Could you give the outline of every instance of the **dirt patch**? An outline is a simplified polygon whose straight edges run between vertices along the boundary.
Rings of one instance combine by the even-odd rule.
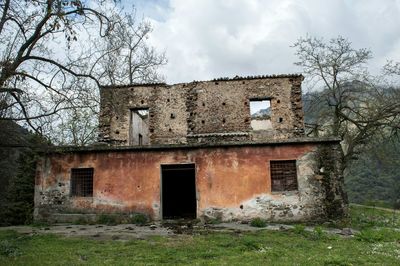
[[[18,226],[0,227],[0,230],[13,230],[23,234],[27,234],[31,235],[38,234],[53,234],[68,237],[81,237],[98,240],[120,240],[122,241],[136,239],[145,239],[154,236],[198,235],[202,234],[206,234],[214,232],[231,232],[239,234],[243,232],[263,230],[289,230],[294,228],[294,225],[274,224],[270,224],[262,228],[253,227],[248,224],[236,223],[204,224],[194,220],[175,220],[167,221],[157,222],[151,224],[140,226],[133,224],[107,225],[78,225],[62,224],[38,227],[34,226]],[[344,235],[343,230],[330,228],[332,229],[324,229],[325,233]],[[305,227],[305,231],[313,231],[315,227]],[[350,232],[345,235],[353,235],[354,231]]]
[[[151,226],[139,226],[132,224],[122,224],[118,225],[55,225],[43,227],[23,226],[13,226],[0,228],[0,230],[14,230],[20,233],[27,234],[54,234],[69,237],[80,237],[91,238],[99,240],[120,240],[143,239],[153,236],[167,236],[173,234],[172,231],[165,227],[155,225]]]

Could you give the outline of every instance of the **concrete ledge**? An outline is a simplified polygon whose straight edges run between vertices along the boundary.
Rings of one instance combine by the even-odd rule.
[[[84,147],[72,146],[63,146],[53,147],[44,152],[49,154],[54,153],[77,152],[84,152],[129,151],[163,150],[176,149],[196,149],[207,148],[230,147],[262,146],[288,145],[303,144],[314,144],[335,143],[339,143],[342,139],[334,137],[318,138],[306,138],[277,139],[273,139],[266,141],[254,141],[232,142],[201,143],[185,144],[171,144],[140,146],[119,146],[97,145],[88,146]]]

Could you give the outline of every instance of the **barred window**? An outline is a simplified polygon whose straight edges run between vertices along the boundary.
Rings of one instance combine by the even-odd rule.
[[[285,161],[271,161],[270,163],[271,179],[272,191],[292,191],[298,189],[297,177],[296,164],[296,160],[289,160]]]
[[[93,168],[74,168],[72,169],[71,170],[71,196],[86,197],[92,197],[93,195]]]

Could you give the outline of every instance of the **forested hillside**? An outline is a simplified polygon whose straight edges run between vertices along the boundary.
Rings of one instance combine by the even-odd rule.
[[[349,200],[352,203],[400,208],[400,136],[394,135],[388,138],[386,134],[379,134],[361,146],[363,147],[360,152],[355,155],[349,163],[344,173],[345,179],[345,185]],[[303,95],[306,125],[308,125],[307,132],[309,136],[320,135],[324,133],[322,129],[316,132],[313,126],[329,124],[329,118],[323,115],[329,111],[329,106],[322,104],[310,106],[313,98],[318,98],[317,95],[324,92],[316,92],[312,95],[308,94]]]
[[[348,170],[345,179],[346,188],[350,202],[365,204],[386,206],[400,208],[400,138],[394,137],[390,139],[378,140],[370,145],[366,152],[361,155],[357,160],[353,161]]]

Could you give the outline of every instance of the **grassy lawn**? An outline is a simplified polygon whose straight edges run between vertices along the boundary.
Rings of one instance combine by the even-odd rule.
[[[313,232],[304,231],[304,227],[296,226],[294,230],[282,231],[267,231],[232,233],[209,232],[204,234],[184,235],[179,235],[167,237],[153,237],[143,240],[133,240],[125,242],[112,240],[104,241],[61,237],[53,235],[22,235],[12,231],[0,231],[0,265],[142,265],[168,264],[173,265],[185,264],[212,265],[366,265],[400,265],[400,231],[396,230],[396,223],[383,225],[379,224],[393,213],[385,211],[370,213],[370,209],[365,209],[361,207],[352,207],[352,223],[362,230],[355,237],[345,238],[335,235],[329,235],[321,231],[318,226]],[[396,213],[395,218],[400,218],[400,214]]]
[[[360,229],[372,227],[382,227],[395,228],[400,229],[400,210],[392,210],[388,209],[376,208],[369,206],[355,205],[350,206],[350,215],[351,219],[350,222],[350,226],[354,228]]]

